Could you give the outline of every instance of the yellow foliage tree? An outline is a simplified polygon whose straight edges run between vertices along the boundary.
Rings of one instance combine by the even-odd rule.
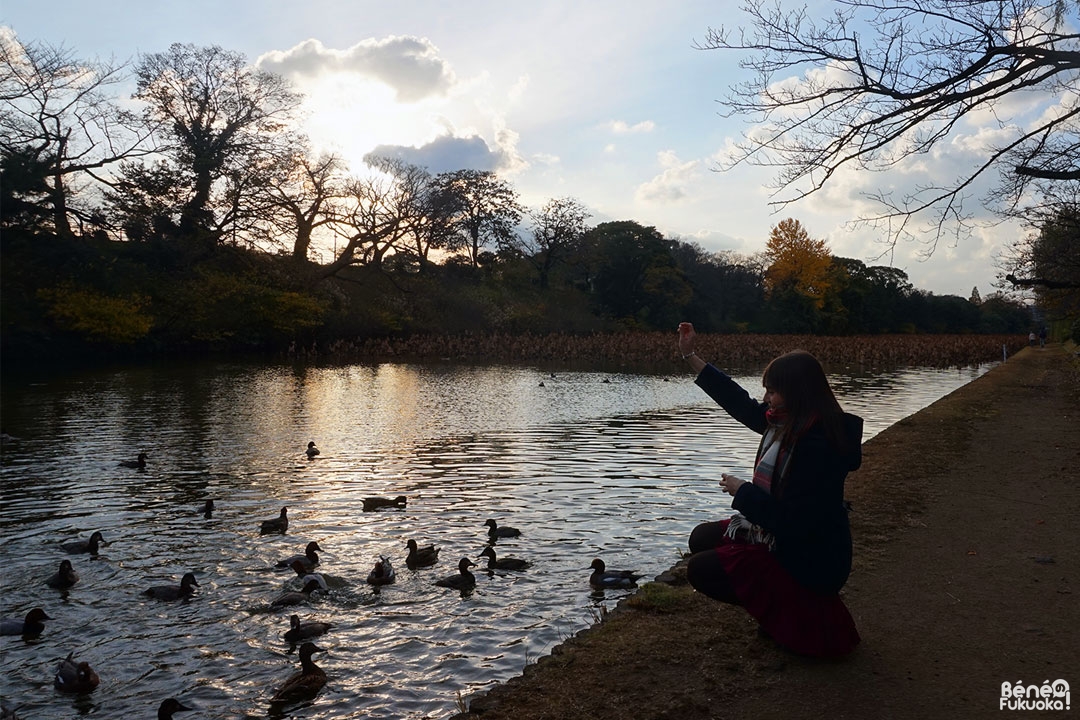
[[[788,218],[773,227],[766,245],[765,256],[769,264],[765,278],[766,289],[771,293],[784,289],[790,289],[813,300],[817,308],[821,308],[830,285],[829,270],[831,263],[831,252],[825,241],[812,239],[798,220]]]

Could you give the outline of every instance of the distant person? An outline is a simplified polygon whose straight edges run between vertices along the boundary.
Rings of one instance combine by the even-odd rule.
[[[1029,346],[1034,347],[1037,339],[1036,333],[1033,329],[1029,334],[1028,338],[1029,340]]]
[[[1039,340],[1040,348],[1045,347],[1046,342],[1047,338],[1047,330],[1044,325],[1040,330],[1039,335]]]
[[[809,656],[836,657],[848,654],[861,640],[853,621],[838,593],[848,579],[852,558],[852,543],[844,494],[845,476],[861,464],[862,418],[842,412],[817,358],[800,349],[775,358],[764,371],[764,401],[758,402],[731,378],[695,354],[696,335],[692,324],[683,322],[678,327],[678,348],[697,375],[695,382],[733,418],[762,436],[750,482],[722,472],[720,485],[730,495],[737,514],[730,519],[699,524],[690,535],[687,578],[695,589],[715,599],[744,607],[759,623],[759,630],[789,650]]]

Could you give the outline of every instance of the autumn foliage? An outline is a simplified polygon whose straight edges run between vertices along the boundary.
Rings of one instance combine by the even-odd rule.
[[[831,263],[831,253],[825,241],[812,239],[799,220],[788,218],[774,226],[767,241],[765,255],[769,263],[765,278],[766,289],[770,294],[788,289],[812,300],[818,309],[823,307],[825,295],[829,287],[829,270]]]

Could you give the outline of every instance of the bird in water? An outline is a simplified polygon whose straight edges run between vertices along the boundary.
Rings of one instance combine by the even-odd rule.
[[[193,710],[194,709],[184,705],[179,701],[174,698],[168,698],[162,702],[159,707],[157,716],[158,720],[173,720],[173,714],[177,712]]]
[[[76,554],[87,553],[97,556],[100,545],[105,543],[101,531],[95,531],[87,541],[77,541],[66,543],[61,546],[63,550],[69,554]]]
[[[495,519],[489,519],[485,521],[485,525],[489,528],[488,533],[489,539],[494,540],[498,538],[502,538],[517,537],[521,535],[521,531],[516,528],[510,527],[499,527]]]
[[[633,571],[623,570],[607,570],[604,561],[598,558],[592,561],[589,569],[593,570],[588,582],[593,589],[598,590],[613,588],[637,588],[636,581],[644,576]]]
[[[312,541],[307,544],[303,555],[295,555],[277,562],[275,567],[282,568],[286,568],[293,567],[294,562],[300,562],[307,572],[311,572],[321,563],[317,553],[323,550],[316,541]]]
[[[292,562],[290,567],[295,571],[302,585],[306,585],[310,581],[314,581],[318,583],[321,590],[328,591],[328,586],[326,581],[322,574],[310,572],[303,562],[297,559]]]
[[[326,683],[326,673],[313,662],[312,655],[316,652],[322,652],[323,649],[310,642],[304,642],[299,649],[301,665],[301,670],[287,679],[285,683],[280,687],[271,699],[271,703],[286,703],[310,698],[316,695]]]
[[[282,507],[279,516],[276,518],[262,521],[260,525],[260,534],[285,534],[288,528],[287,507]]]
[[[290,629],[284,633],[284,639],[291,642],[308,639],[324,634],[330,630],[333,626],[332,624],[325,622],[314,621],[302,623],[298,615],[294,614],[290,616]]]
[[[61,692],[70,693],[87,693],[93,691],[99,684],[99,676],[86,661],[77,662],[73,661],[73,653],[69,653],[66,659],[61,662],[54,676],[54,687]]]
[[[23,619],[9,618],[0,619],[0,635],[22,635],[28,637],[36,637],[45,630],[43,620],[52,620],[41,608],[32,608]]]
[[[207,499],[203,507],[203,517],[207,519],[212,519],[212,514],[215,508],[213,499]]]
[[[309,459],[313,459],[320,454],[320,450],[316,446],[315,441],[310,441],[307,446],[305,453]]]
[[[409,551],[406,557],[406,565],[411,569],[418,567],[424,567],[434,565],[437,561],[440,548],[430,545],[420,547],[413,538],[407,541],[406,547]]]
[[[386,508],[402,509],[406,507],[407,501],[407,496],[400,495],[393,498],[375,497],[367,497],[362,500],[362,510],[365,512],[371,512]]]
[[[194,588],[199,586],[194,574],[190,572],[183,575],[179,586],[156,586],[146,589],[143,594],[149,597],[161,600],[176,600],[190,597],[194,592]]]
[[[50,587],[58,589],[68,589],[78,582],[79,578],[78,574],[76,573],[70,560],[61,560],[57,573],[51,576],[46,582]]]
[[[469,571],[468,567],[475,567],[475,563],[471,562],[467,557],[462,557],[458,563],[459,573],[441,579],[433,583],[437,586],[452,588],[462,590],[468,590],[474,588],[476,583],[475,577],[473,573]]]
[[[501,569],[502,570],[523,570],[530,566],[529,562],[523,559],[515,558],[511,557],[497,558],[494,548],[489,546],[483,549],[478,557],[487,557],[487,570]]]
[[[146,466],[147,454],[141,451],[138,455],[136,460],[126,460],[118,462],[119,466],[132,469],[145,470]]]
[[[309,601],[311,593],[321,589],[319,584],[316,580],[311,580],[306,583],[301,591],[289,591],[280,595],[270,603],[272,607],[281,607],[301,604]]]
[[[367,582],[372,585],[378,586],[391,584],[395,582],[396,574],[388,558],[381,556],[379,561],[375,563],[374,567],[367,577]]]

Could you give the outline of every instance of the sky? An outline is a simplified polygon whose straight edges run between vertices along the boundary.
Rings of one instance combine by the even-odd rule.
[[[711,251],[762,252],[771,228],[784,218],[795,217],[836,255],[903,269],[916,288],[968,298],[976,286],[983,297],[994,291],[995,258],[1006,241],[1025,231],[1012,223],[986,227],[954,243],[940,242],[928,260],[923,242],[899,242],[890,254],[878,231],[850,227],[850,221],[870,208],[864,193],[954,177],[993,134],[1001,118],[984,117],[962,124],[941,148],[888,174],[846,171],[823,191],[780,209],[770,206],[769,170],[745,165],[721,173],[717,167],[748,127],[745,118],[724,118],[722,101],[730,84],[746,79],[735,52],[698,49],[709,28],[747,22],[733,3],[710,0],[542,0],[538,2],[367,0],[196,0],[146,3],[127,0],[1,0],[0,21],[22,41],[62,45],[84,59],[136,60],[140,54],[166,51],[173,42],[220,46],[287,77],[306,95],[306,129],[316,148],[334,151],[355,168],[369,152],[393,153],[436,172],[466,168],[496,171],[519,191],[523,204],[536,209],[552,198],[575,197],[591,211],[590,223],[630,219]]]

